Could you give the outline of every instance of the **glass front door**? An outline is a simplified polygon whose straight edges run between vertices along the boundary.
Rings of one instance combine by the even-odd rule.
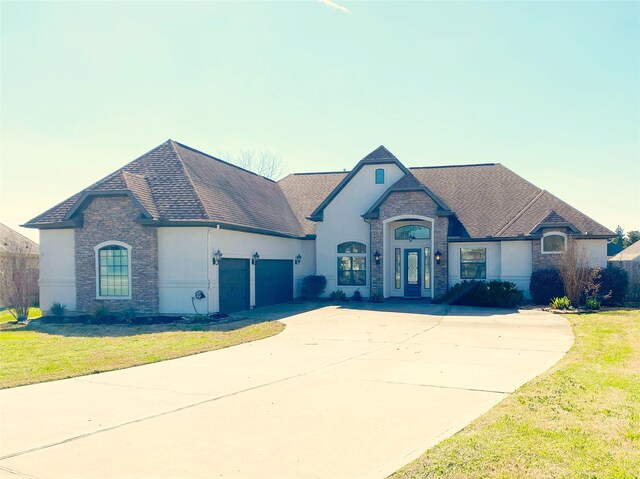
[[[405,249],[405,273],[404,296],[407,297],[420,297],[422,284],[421,277],[421,249]]]

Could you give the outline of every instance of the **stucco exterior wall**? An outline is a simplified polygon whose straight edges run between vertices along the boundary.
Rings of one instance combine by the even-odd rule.
[[[327,280],[327,286],[325,295],[340,288],[350,297],[358,288],[363,296],[369,296],[370,292],[372,266],[371,261],[372,249],[370,243],[370,229],[368,224],[363,220],[362,216],[388,188],[404,175],[403,171],[394,164],[384,164],[380,165],[366,165],[358,172],[325,209],[323,221],[316,224],[316,254],[317,274],[325,276]],[[367,275],[366,286],[337,286],[337,245],[349,241],[356,241],[367,245]],[[385,170],[385,184],[375,184],[375,170],[380,168]]]
[[[68,311],[76,311],[76,286],[75,263],[75,234],[73,229],[53,229],[49,230],[40,230],[39,235],[40,248],[39,263],[39,272],[40,305],[43,311],[47,311],[53,303],[60,303],[66,306]]]
[[[92,200],[83,213],[83,227],[75,229],[75,266],[77,311],[92,313],[103,304],[113,311],[122,311],[130,307],[134,308],[140,313],[159,313],[158,264],[158,252],[157,229],[153,227],[145,227],[135,222],[140,216],[140,210],[126,197],[97,197]],[[119,241],[131,246],[129,262],[131,271],[131,299],[97,299],[96,280],[96,254],[94,248],[98,245],[108,241]]]
[[[533,266],[531,241],[503,241],[501,244],[501,270],[500,279],[504,281],[508,281],[516,284],[519,289],[523,291],[527,300],[530,296],[529,291],[529,284]]]

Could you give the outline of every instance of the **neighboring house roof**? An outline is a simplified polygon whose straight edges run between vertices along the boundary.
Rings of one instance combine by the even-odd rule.
[[[621,252],[624,248],[623,246],[617,243],[612,242],[614,241],[609,241],[607,244],[607,255],[609,258],[616,255]]]
[[[39,245],[33,241],[16,231],[1,223],[0,224],[0,254],[5,253],[14,253],[14,245],[19,246],[24,246],[26,251],[28,249],[30,254],[39,255]]]
[[[306,237],[315,233],[315,221],[322,221],[324,209],[365,165],[395,164],[406,174],[387,190],[364,216],[374,218],[381,202],[394,191],[423,191],[438,204],[438,214],[451,215],[455,224],[448,234],[465,238],[503,238],[537,235],[546,227],[567,227],[571,232],[596,237],[613,237],[614,233],[548,192],[537,187],[500,164],[485,164],[406,168],[385,146],[380,146],[362,159],[350,172],[302,173],[288,175],[277,183],[177,142],[169,140],[108,176],[28,222],[25,226],[39,228],[75,227],[78,215],[94,196],[128,195],[141,212],[141,223],[159,225],[219,225],[225,228],[294,237]]]
[[[217,223],[228,226],[303,238],[305,234],[278,184],[273,181],[171,140],[164,143],[84,190],[28,222],[25,227],[60,227],[62,223],[71,221],[74,217],[92,197],[114,194],[124,194],[131,197],[140,208],[143,218],[160,225],[189,222],[204,224]]]
[[[637,241],[624,249],[619,253],[609,259],[609,261],[627,261],[640,262],[640,241]]]

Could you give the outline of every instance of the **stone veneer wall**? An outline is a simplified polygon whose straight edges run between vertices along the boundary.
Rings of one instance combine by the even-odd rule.
[[[441,297],[447,292],[448,274],[447,268],[448,260],[447,238],[449,217],[438,217],[436,213],[437,208],[436,204],[425,192],[411,191],[409,192],[392,192],[379,207],[379,218],[371,221],[371,251],[383,251],[383,240],[384,220],[400,215],[419,215],[434,218],[436,222],[433,226],[434,242],[434,252],[440,250],[442,254],[442,259],[439,265],[434,262],[433,292],[435,297]],[[378,266],[371,260],[372,267],[371,276],[371,294],[383,293],[383,262]]]
[[[542,254],[541,249],[541,239],[536,239],[531,242],[532,246],[532,270],[534,271],[542,269],[554,268],[558,268],[561,254]],[[545,229],[543,233],[558,232],[566,234],[566,229]]]
[[[77,306],[78,311],[93,313],[97,307],[104,305],[113,311],[121,311],[132,306],[140,313],[159,313],[158,264],[158,250],[157,229],[153,227],[144,227],[134,221],[140,217],[140,211],[128,197],[98,197],[93,199],[83,213],[83,227],[75,229],[75,255]],[[131,270],[131,300],[119,300],[115,299],[103,300],[96,299],[95,246],[106,241],[121,241],[131,246],[130,266]]]

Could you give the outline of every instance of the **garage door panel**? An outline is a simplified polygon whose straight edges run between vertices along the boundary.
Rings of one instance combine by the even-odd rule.
[[[250,268],[248,259],[225,258],[221,260],[219,268],[220,298],[220,312],[229,314],[235,312],[250,309]]]
[[[256,306],[259,307],[291,301],[293,300],[293,260],[268,260],[262,259],[257,262],[255,268],[256,280]]]

